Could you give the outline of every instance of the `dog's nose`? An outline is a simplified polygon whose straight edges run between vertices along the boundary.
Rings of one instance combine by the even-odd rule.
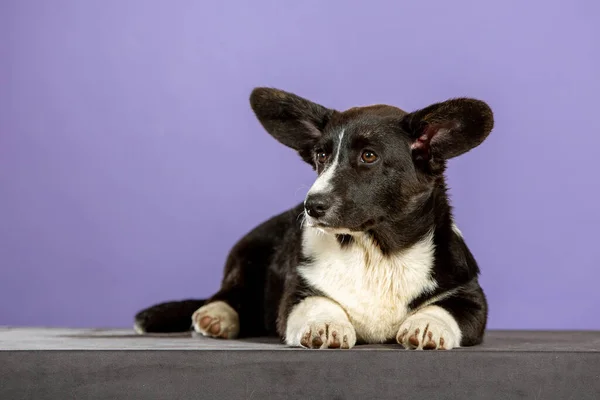
[[[315,194],[308,196],[305,202],[305,209],[308,215],[314,218],[319,218],[324,216],[327,211],[331,206],[331,202],[329,200],[327,195],[321,194]]]

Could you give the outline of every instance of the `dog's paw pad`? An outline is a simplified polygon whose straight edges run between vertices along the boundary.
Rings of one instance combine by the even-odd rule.
[[[321,349],[327,348],[334,349],[350,349],[356,344],[356,334],[352,325],[347,322],[338,323],[334,322],[308,322],[296,334],[299,338],[299,345],[306,348]]]
[[[407,349],[430,350],[444,350],[459,346],[458,339],[450,327],[442,321],[437,319],[424,317],[408,318],[401,326],[396,337],[397,342]]]
[[[192,321],[194,330],[202,335],[217,338],[232,339],[237,337],[239,333],[239,318],[237,312],[230,306],[226,303],[221,301],[217,301],[205,305],[198,309],[192,316]]]

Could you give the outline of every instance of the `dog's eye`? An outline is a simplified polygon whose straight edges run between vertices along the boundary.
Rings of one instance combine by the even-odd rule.
[[[316,159],[317,157],[317,162],[321,163],[321,164],[326,162],[328,158],[328,154],[322,151],[318,151],[317,154]]]
[[[361,161],[365,163],[371,163],[375,162],[378,158],[378,156],[372,151],[367,151],[369,150],[365,151],[361,154]]]

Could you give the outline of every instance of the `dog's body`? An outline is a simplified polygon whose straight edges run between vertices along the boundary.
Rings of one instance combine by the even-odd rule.
[[[446,160],[464,153],[482,142],[493,128],[492,112],[486,104],[473,99],[454,99],[411,113],[389,106],[370,106],[339,112],[331,110],[289,93],[273,89],[256,88],[251,95],[252,108],[265,129],[280,142],[296,150],[305,161],[313,165],[319,175],[303,203],[259,225],[234,246],[227,261],[221,290],[209,299],[163,303],[136,314],[136,331],[141,332],[169,332],[193,329],[207,336],[226,338],[278,335],[288,345],[315,348],[351,348],[357,343],[382,343],[397,342],[412,349],[447,349],[478,344],[482,341],[487,319],[487,302],[478,282],[479,269],[453,220],[444,178]]]

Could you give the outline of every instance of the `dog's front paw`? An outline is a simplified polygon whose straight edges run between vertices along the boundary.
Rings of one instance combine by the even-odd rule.
[[[356,343],[356,335],[354,327],[348,322],[339,322],[311,321],[302,325],[294,332],[289,332],[286,341],[288,345],[306,347],[304,348],[323,349],[327,348],[334,349],[351,349]]]
[[[217,301],[205,305],[199,308],[192,316],[193,327],[195,331],[205,336],[217,338],[232,339],[237,337],[239,333],[239,317],[236,311],[226,303],[222,301]]]
[[[431,313],[418,313],[408,318],[401,324],[396,338],[397,342],[407,349],[430,350],[438,349],[441,350],[448,350],[460,346],[460,332],[454,319],[448,319],[449,315],[436,316]]]

